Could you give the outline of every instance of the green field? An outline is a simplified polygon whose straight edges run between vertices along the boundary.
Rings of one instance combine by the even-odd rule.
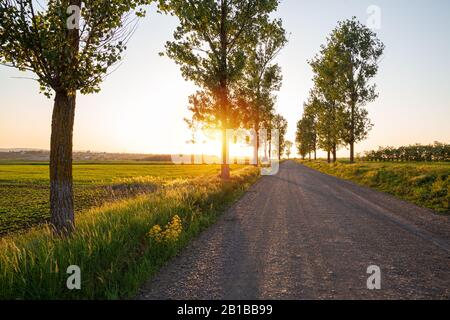
[[[23,233],[11,233],[0,238],[0,299],[114,299],[135,297],[139,287],[153,275],[203,230],[216,221],[219,214],[244,193],[259,177],[259,170],[253,166],[241,167],[232,166],[231,180],[222,181],[218,175],[219,166],[182,166],[118,165],[75,165],[76,181],[78,187],[85,185],[96,188],[103,184],[125,184],[132,186],[155,184],[155,189],[151,192],[88,210],[76,216],[76,231],[69,237],[57,237],[48,226],[37,226]],[[46,204],[45,189],[45,166],[24,165],[20,166],[1,166],[2,172],[1,178],[8,187],[17,191],[19,183],[25,191],[35,195],[33,201],[11,191],[11,199],[6,204],[6,211],[19,205],[25,209],[29,206],[36,207],[40,197],[44,208]],[[82,271],[81,290],[68,290],[66,286],[67,276],[66,269],[72,265],[78,265]],[[25,216],[18,210],[16,216],[18,222]],[[89,200],[89,191],[84,197]],[[153,232],[158,227],[160,232]]]
[[[189,179],[201,176],[219,175],[220,166],[214,165],[175,165],[156,163],[134,162],[105,162],[103,163],[80,163],[74,164],[74,192],[75,208],[77,213],[114,201],[132,197],[153,191],[165,183],[174,179]],[[29,227],[48,220],[49,216],[49,167],[46,163],[8,162],[0,162],[0,235],[25,229]]]
[[[433,210],[442,214],[450,214],[450,163],[427,163],[421,162],[413,163],[361,162],[354,164],[350,164],[345,161],[341,161],[335,164],[329,164],[325,161],[320,160],[316,161],[300,161],[301,163],[319,171],[361,184],[393,195],[402,199]]]

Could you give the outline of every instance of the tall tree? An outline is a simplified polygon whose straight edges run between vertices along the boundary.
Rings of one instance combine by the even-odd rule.
[[[272,95],[264,97],[265,108],[264,106],[264,112],[260,113],[261,129],[265,130],[265,135],[262,135],[263,140],[262,142],[259,136],[259,141],[260,145],[264,145],[264,157],[265,161],[271,158],[272,140],[273,120],[275,116],[276,112],[275,107],[276,101],[276,97]]]
[[[305,103],[304,106],[304,113],[303,118],[307,126],[308,138],[310,153],[314,152],[314,159],[317,160],[317,146],[318,148],[317,128],[318,116],[315,104],[315,100],[313,100],[311,104]]]
[[[298,121],[297,125],[296,138],[296,143],[297,149],[299,154],[303,160],[307,157],[306,156],[310,151],[310,145],[308,141],[307,130],[304,119],[303,118]]]
[[[328,162],[330,162],[330,157],[333,147],[333,138],[332,133],[334,129],[335,123],[331,121],[331,117],[329,117],[330,111],[325,101],[312,94],[309,99],[304,105],[308,115],[312,117],[313,121],[314,128],[316,135],[316,145],[315,149],[320,148],[328,153]]]
[[[292,148],[294,144],[290,141],[288,139],[285,143],[285,153],[288,159],[290,159],[290,156],[292,152]]]
[[[284,154],[286,145],[285,143],[286,141],[286,135],[288,127],[288,123],[286,119],[282,116],[278,114],[275,114],[272,119],[272,129],[277,130],[278,132],[278,138],[279,140],[277,153],[279,161],[281,158],[282,154]],[[269,154],[271,157],[272,150],[271,148],[272,136],[270,136],[270,149]]]
[[[309,112],[304,112],[303,117],[298,121],[297,125],[296,138],[296,142],[298,149],[299,154],[301,155],[304,160],[307,154],[310,154],[316,150],[316,134],[314,124],[314,119]]]
[[[222,179],[229,179],[227,128],[231,128],[231,117],[238,106],[234,104],[231,98],[233,86],[242,76],[246,61],[246,53],[256,45],[259,27],[270,22],[269,14],[277,9],[279,0],[160,0],[160,7],[162,11],[171,13],[179,18],[180,23],[174,34],[174,40],[166,44],[166,54],[180,65],[183,76],[201,88],[201,95],[204,100],[207,95],[210,103],[198,105],[208,107],[195,109],[202,113],[201,117],[215,122],[222,129]]]
[[[273,92],[280,90],[282,82],[281,68],[276,64],[272,64],[272,62],[287,42],[285,31],[282,26],[281,20],[277,20],[271,23],[263,25],[258,33],[257,42],[254,48],[250,48],[248,59],[244,72],[244,76],[238,85],[241,97],[246,100],[245,125],[254,129],[256,136],[255,158],[259,160],[259,133],[263,120],[272,110],[274,97],[272,96]]]
[[[309,63],[314,73],[314,88],[310,94],[310,99],[308,103],[315,113],[317,118],[316,128],[318,137],[318,146],[328,153],[328,161],[331,162],[331,153],[333,157],[333,162],[337,162],[337,148],[341,145],[343,133],[345,130],[343,119],[344,119],[344,104],[340,102],[341,93],[339,85],[338,73],[339,73],[338,65],[335,59],[334,47],[322,46],[320,54],[315,57]]]
[[[58,234],[70,234],[75,226],[73,198],[72,159],[72,142],[77,92],[88,94],[100,91],[100,84],[111,66],[120,60],[122,52],[126,49],[126,43],[131,33],[134,19],[129,12],[141,5],[148,4],[151,0],[125,0],[119,1],[95,0],[71,0],[47,1],[46,5],[35,7],[36,2],[29,0],[1,0],[0,5],[0,63],[24,71],[30,71],[36,75],[42,91],[49,99],[54,92],[54,104],[51,129],[50,160],[50,187],[51,221]],[[136,17],[142,17],[144,13],[140,8],[136,13]]]
[[[379,66],[379,60],[382,55],[385,48],[384,44],[379,40],[374,32],[362,24],[355,18],[338,23],[337,27],[332,33],[328,41],[329,50],[333,55],[333,59],[336,64],[335,68],[339,90],[341,96],[340,100],[345,104],[345,118],[343,136],[342,134],[343,141],[350,146],[350,161],[354,163],[354,147],[355,143],[364,140],[367,136],[372,127],[367,110],[363,107],[368,103],[373,101],[379,96],[376,92],[376,85],[370,83],[371,79],[377,74]]]

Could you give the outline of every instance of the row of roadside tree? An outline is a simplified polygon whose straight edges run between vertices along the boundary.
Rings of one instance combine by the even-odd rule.
[[[338,149],[345,146],[350,148],[350,161],[354,163],[355,155],[355,144],[366,139],[373,126],[368,116],[365,106],[377,98],[376,85],[371,82],[378,72],[379,63],[385,47],[374,32],[354,18],[339,23],[327,39],[327,43],[321,47],[320,52],[309,62],[314,75],[313,80],[314,86],[311,90],[308,99],[304,104],[304,113],[297,125],[296,142],[298,153],[304,158],[313,153],[316,158],[318,148],[327,152],[329,162],[336,161]]]
[[[287,42],[286,34],[281,19],[271,19],[270,14],[277,10],[279,0],[201,1],[170,0],[160,7],[165,11],[173,13],[180,18],[180,24],[174,34],[174,39],[166,44],[166,55],[180,65],[182,74],[187,81],[191,81],[199,88],[190,98],[188,107],[192,117],[186,120],[192,130],[205,129],[214,129],[222,131],[222,178],[229,179],[228,151],[230,142],[227,138],[227,130],[239,128],[252,129],[256,132],[255,158],[259,160],[259,150],[263,142],[270,158],[272,153],[271,146],[271,130],[278,130],[280,138],[280,156],[285,148],[285,136],[288,126],[286,119],[275,112],[276,93],[282,86],[282,75],[280,66],[273,61]],[[261,129],[266,129],[269,135],[262,143],[259,136]]]
[[[139,18],[143,18],[149,5],[157,2],[159,12],[177,17],[179,22],[172,41],[167,42],[165,54],[179,65],[184,78],[193,83],[200,89],[189,98],[189,109],[192,113],[192,118],[188,120],[192,126],[199,124],[204,128],[215,128],[222,131],[222,179],[229,179],[227,130],[236,128],[273,129],[280,130],[280,147],[284,150],[284,135],[287,129],[287,121],[275,112],[276,97],[274,93],[279,90],[282,82],[281,68],[272,62],[287,41],[281,20],[271,18],[279,4],[279,0],[211,0],[205,1],[183,0],[124,0],[118,1],[100,0],[96,1],[74,0],[48,1],[42,4],[27,0],[1,0],[0,5],[0,64],[35,74],[42,92],[48,97],[54,97],[50,145],[50,193],[51,221],[56,233],[64,235],[70,234],[75,228],[72,167],[73,151],[73,133],[77,98],[78,94],[92,94],[100,91],[102,82],[121,59]]]

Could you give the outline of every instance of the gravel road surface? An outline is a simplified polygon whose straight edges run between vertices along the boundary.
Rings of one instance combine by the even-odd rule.
[[[384,299],[450,299],[450,216],[442,216],[384,194],[318,172],[292,161],[282,163],[279,175],[264,177],[250,189],[248,193],[220,218],[218,222],[190,244],[188,248],[166,266],[150,281],[142,287],[138,299],[200,299]],[[381,272],[381,290],[367,290],[367,268],[372,265],[380,266]]]

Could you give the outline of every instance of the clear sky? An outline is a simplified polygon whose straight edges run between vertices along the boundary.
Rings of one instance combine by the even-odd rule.
[[[283,0],[276,16],[283,17],[285,29],[290,33],[290,42],[278,58],[284,74],[284,84],[279,96],[277,109],[289,122],[289,139],[294,140],[296,124],[302,113],[302,106],[312,85],[312,74],[306,60],[312,58],[338,21],[356,16],[364,23],[368,20],[367,8],[373,4],[381,8],[381,29],[376,32],[387,47],[376,80],[381,98],[367,106],[375,126],[369,139],[357,145],[357,152],[375,148],[381,145],[398,145],[438,141],[450,143],[450,1],[446,0],[369,0],[317,0],[311,1]],[[187,116],[187,99],[196,89],[194,85],[183,80],[177,66],[169,59],[158,55],[164,48],[165,41],[172,39],[172,33],[177,24],[176,18],[160,15],[150,8],[146,18],[140,22],[138,30],[129,44],[123,63],[103,84],[101,93],[78,97],[74,138],[74,149],[79,150],[154,153],[177,153],[188,138],[183,118]],[[52,101],[38,93],[38,85],[33,81],[16,78],[31,76],[0,65],[0,148],[49,148]],[[340,154],[345,156],[348,152],[343,149]]]

